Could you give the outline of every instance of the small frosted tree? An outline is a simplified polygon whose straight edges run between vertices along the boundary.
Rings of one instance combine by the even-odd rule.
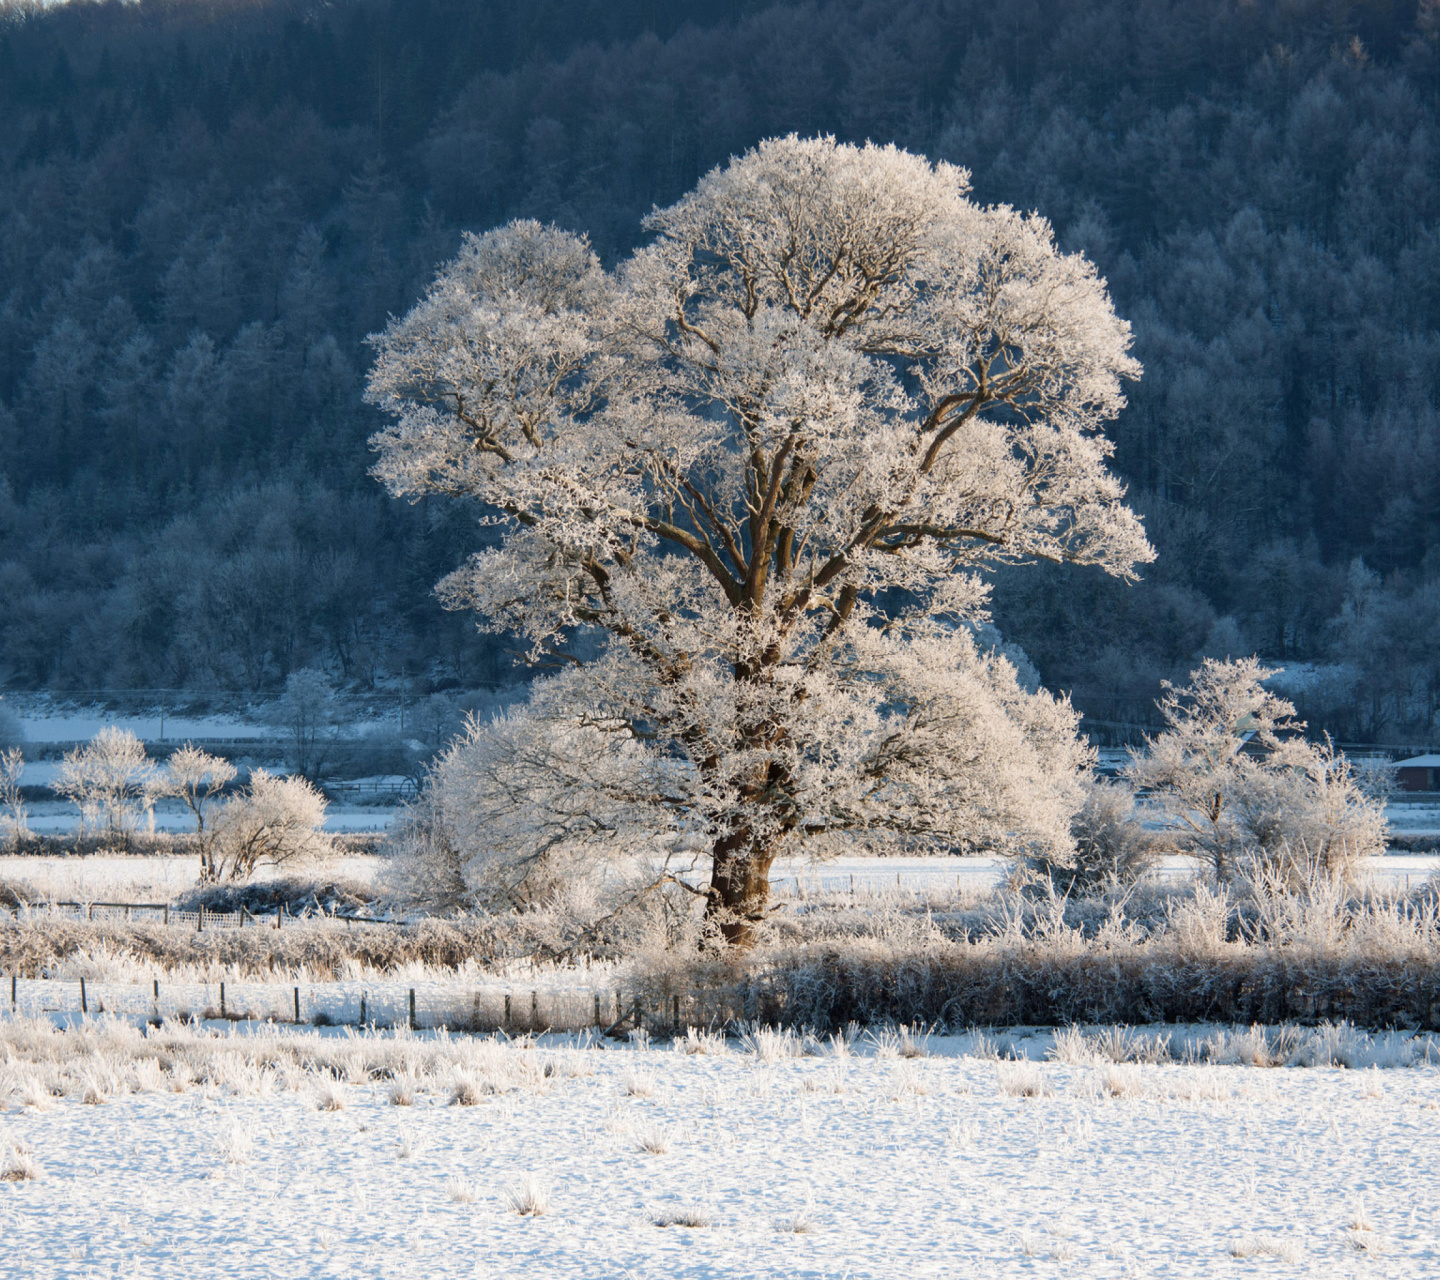
[[[66,753],[53,787],[55,791],[75,803],[81,810],[83,827],[100,828],[107,839],[128,842],[139,814],[151,805],[150,788],[156,773],[156,766],[146,755],[143,743],[130,731],[108,725],[97,733],[90,743]]]
[[[1122,406],[1121,382],[1140,373],[1101,280],[1083,256],[1060,253],[1043,218],[970,202],[966,171],[890,148],[791,138],[772,140],[706,176],[694,192],[646,221],[654,239],[608,273],[583,239],[527,221],[468,238],[420,303],[378,337],[368,397],[397,420],[375,438],[378,475],[395,495],[454,494],[485,503],[499,539],[440,585],[443,600],[526,637],[532,653],[575,668],[537,691],[533,714],[559,734],[595,730],[594,751],[643,760],[649,791],[633,788],[628,765],[597,786],[651,840],[702,850],[709,864],[708,914],[727,939],[744,944],[766,908],[770,866],[781,852],[882,835],[960,849],[1067,844],[1083,757],[1068,704],[1021,688],[1003,657],[977,653],[969,628],[985,618],[985,567],[1037,559],[1093,565],[1125,577],[1153,554],[1105,461],[1111,449],[1101,430]],[[487,848],[532,867],[553,831],[522,814],[485,828]],[[542,758],[533,786],[558,801],[570,763]]]
[[[1183,689],[1167,683],[1160,708],[1168,729],[1148,740],[1146,753],[1133,755],[1126,772],[1133,785],[1147,788],[1170,819],[1184,849],[1205,861],[1219,881],[1258,866],[1301,880],[1315,870],[1340,878],[1350,875],[1361,859],[1384,851],[1386,826],[1382,801],[1362,791],[1347,759],[1330,744],[1305,741],[1292,704],[1265,687],[1264,681],[1279,673],[1252,658],[1235,661],[1205,660]]]
[[[236,776],[236,767],[231,763],[187,742],[172,753],[161,772],[151,783],[151,793],[155,798],[172,797],[180,799],[196,822],[196,832],[202,859],[201,877],[204,881],[218,878],[210,861],[213,849],[207,838],[206,821],[210,810],[226,787]]]
[[[0,753],[0,805],[7,811],[0,819],[0,839],[6,845],[13,847],[20,845],[28,837],[27,810],[23,801],[20,780],[25,767],[23,754],[19,747],[10,747]]]
[[[325,673],[313,668],[305,668],[293,672],[287,677],[284,694],[269,708],[271,721],[286,734],[290,767],[312,779],[317,776],[337,732],[337,707],[333,685]]]
[[[202,879],[209,881],[247,881],[260,866],[277,866],[311,857],[324,856],[330,845],[322,830],[326,807],[325,797],[305,778],[273,775],[262,769],[254,770],[246,787],[219,807],[209,830],[202,837]]]

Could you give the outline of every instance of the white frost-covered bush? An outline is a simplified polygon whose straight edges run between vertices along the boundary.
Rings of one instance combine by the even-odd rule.
[[[146,755],[144,744],[130,731],[108,726],[99,731],[88,744],[66,753],[52,788],[81,808],[82,826],[101,827],[106,838],[124,841],[134,832],[138,815],[153,803],[149,788],[156,774],[156,766]]]
[[[1145,827],[1136,811],[1136,792],[1126,784],[1096,778],[1085,785],[1083,804],[1070,821],[1073,849],[1054,856],[1039,855],[1031,859],[1031,869],[1049,878],[1062,893],[1082,893],[1131,885],[1152,868],[1159,854],[1156,835]]]
[[[1148,742],[1148,752],[1133,758],[1126,775],[1134,785],[1148,787],[1172,824],[1172,833],[1181,848],[1206,861],[1219,880],[1250,870],[1278,868],[1298,883],[1316,871],[1345,880],[1363,859],[1384,851],[1386,826],[1382,800],[1360,788],[1347,758],[1330,744],[1305,741],[1292,704],[1265,688],[1264,682],[1275,673],[1252,658],[1239,661],[1205,660],[1184,689],[1170,686],[1160,707],[1169,727]]]
[[[247,787],[220,807],[209,831],[202,834],[202,879],[209,881],[244,881],[261,865],[277,865],[328,852],[329,844],[322,831],[326,806],[325,797],[304,778],[277,776],[256,768]]]

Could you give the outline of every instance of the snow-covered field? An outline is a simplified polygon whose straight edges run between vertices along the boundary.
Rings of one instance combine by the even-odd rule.
[[[229,1042],[228,1063],[208,1074],[162,1033],[149,1051],[137,1035],[125,1061],[95,1055],[62,1083],[44,1045],[1,1068],[0,1272],[12,1277],[626,1277],[1211,1276],[1221,1275],[1432,1276],[1440,1272],[1434,1169],[1440,1156],[1440,1068],[1427,1064],[1389,1070],[994,1061],[975,1037],[930,1041],[927,1057],[902,1058],[895,1040],[859,1044],[846,1056],[789,1057],[772,1043],[696,1055],[554,1042],[526,1048],[464,1037],[331,1037],[333,1075]],[[1014,1048],[1040,1058],[1052,1040],[1021,1035]],[[387,1080],[363,1069],[366,1055],[400,1074]]]
[[[45,899],[71,901],[168,901],[194,885],[198,866],[194,857],[167,855],[129,856],[94,855],[70,857],[41,855],[33,856],[0,856],[0,882],[24,883]],[[781,896],[848,893],[875,895],[895,890],[924,897],[983,891],[998,883],[1010,869],[1004,860],[992,858],[853,858],[817,864],[805,860],[779,861],[771,872],[775,892]],[[1403,889],[1417,885],[1440,871],[1440,857],[1420,854],[1397,854],[1371,860],[1366,871],[1377,886]],[[349,855],[285,868],[283,873],[372,884],[385,862],[380,855]],[[1194,861],[1176,857],[1164,860],[1156,875],[1175,882],[1193,873]],[[255,878],[262,879],[278,874],[274,869],[262,868]]]
[[[90,855],[70,857],[46,855],[22,856],[0,856],[0,882],[28,886],[38,897],[53,901],[167,902],[196,886],[199,868],[196,856],[163,855],[137,856]],[[384,862],[380,856],[358,854],[276,868],[261,867],[252,879],[262,881],[284,874],[372,884]]]
[[[324,829],[334,834],[386,831],[395,819],[396,809],[333,803],[327,806]],[[35,833],[49,835],[67,835],[75,833],[79,825],[79,812],[73,804],[55,801],[45,801],[28,805],[27,826]],[[155,811],[155,827],[157,831],[174,833],[194,831],[194,817],[176,802],[160,802]],[[26,786],[30,784],[28,765],[25,777]]]

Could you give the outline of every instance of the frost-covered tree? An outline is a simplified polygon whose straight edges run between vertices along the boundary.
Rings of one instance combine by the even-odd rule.
[[[0,752],[0,805],[6,812],[0,816],[0,847],[16,847],[28,837],[27,812],[22,796],[20,781],[25,765],[23,754],[19,747],[10,747]]]
[[[1386,826],[1382,801],[1361,788],[1347,758],[1330,744],[1305,741],[1292,704],[1265,687],[1264,681],[1279,673],[1253,658],[1231,661],[1206,659],[1182,689],[1168,683],[1160,707],[1168,729],[1147,741],[1147,752],[1134,754],[1126,772],[1132,784],[1148,788],[1171,821],[1184,849],[1207,862],[1217,879],[1225,880],[1257,863],[1299,880],[1316,871],[1342,878],[1349,875],[1363,858],[1384,851]]]
[[[137,815],[151,803],[149,788],[155,776],[156,766],[146,755],[144,745],[132,732],[110,725],[100,730],[88,744],[66,753],[53,786],[55,791],[73,802],[82,810],[82,825],[102,825],[106,839],[126,840],[133,832]]]
[[[247,786],[218,809],[209,830],[202,837],[202,879],[209,881],[245,881],[262,865],[279,865],[307,857],[323,855],[330,846],[322,831],[326,807],[325,797],[305,778],[273,775],[262,769],[255,769]]]
[[[784,849],[878,831],[952,846],[1065,846],[1083,757],[1068,703],[1022,689],[1002,655],[977,651],[969,627],[984,619],[986,566],[1040,559],[1089,565],[1126,577],[1153,554],[1106,463],[1111,447],[1100,430],[1122,405],[1121,382],[1140,373],[1101,280],[1083,256],[1060,253],[1043,218],[970,202],[967,172],[895,149],[789,138],[764,142],[646,221],[654,239],[607,273],[583,239],[527,221],[469,238],[413,310],[378,336],[368,396],[397,420],[376,436],[377,474],[395,495],[456,494],[488,504],[497,542],[441,583],[443,599],[526,637],[535,657],[572,658],[572,669],[494,730],[506,735],[536,717],[564,758],[537,762],[533,786],[566,810],[571,737],[611,761],[616,776],[595,783],[617,809],[615,842],[639,828],[672,848],[697,847],[710,859],[709,914],[731,941],[745,942],[766,904],[770,863]],[[513,801],[482,833],[486,846],[523,860],[553,833],[538,801]],[[573,643],[585,631],[606,641],[592,660]]]
[[[205,880],[218,879],[212,862],[214,850],[207,838],[206,821],[209,809],[237,774],[236,766],[229,762],[187,742],[169,757],[162,772],[151,783],[151,794],[156,798],[171,796],[182,801],[196,821],[202,861],[201,878]]]
[[[269,708],[269,720],[286,734],[289,766],[311,779],[317,775],[338,731],[336,699],[333,686],[324,672],[314,668],[303,668],[287,675],[284,694]]]

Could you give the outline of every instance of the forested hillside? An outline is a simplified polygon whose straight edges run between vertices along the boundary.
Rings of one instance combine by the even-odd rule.
[[[1303,708],[1342,737],[1399,742],[1434,735],[1440,694],[1440,2],[1409,0],[902,0],[817,4],[458,0],[172,0],[0,9],[0,680],[24,688],[276,687],[293,668],[322,664],[357,687],[402,676],[475,685],[512,678],[509,651],[440,609],[429,588],[482,537],[471,511],[390,501],[367,473],[377,415],[360,401],[370,334],[408,307],[462,233],[524,214],[586,232],[608,264],[639,240],[643,215],[761,137],[793,131],[896,143],[971,168],[977,197],[1038,209],[1101,266],[1146,370],[1117,426],[1117,461],[1160,554],[1139,587],[1074,572],[1027,571],[997,584],[996,620],[1055,686],[1100,720],[1132,720],[1201,654],[1250,653],[1318,666]]]

